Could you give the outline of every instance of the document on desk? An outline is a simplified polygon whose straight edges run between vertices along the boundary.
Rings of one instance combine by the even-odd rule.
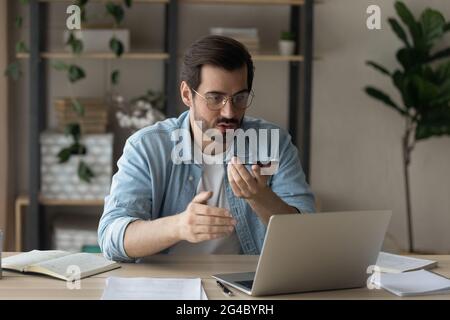
[[[419,295],[442,294],[450,294],[450,280],[434,273],[424,270],[417,271],[414,271],[402,273],[382,273],[374,274],[371,279],[371,282],[375,285],[399,296],[414,296]]]
[[[413,271],[423,269],[431,269],[437,266],[437,262],[432,260],[424,259],[420,259],[412,257],[393,254],[385,252],[380,252],[377,260],[376,265],[379,269],[380,272],[399,273],[409,271]]]
[[[106,285],[101,299],[104,300],[206,300],[208,299],[201,283],[201,278],[187,279],[163,278],[128,278],[110,277],[106,279]]]

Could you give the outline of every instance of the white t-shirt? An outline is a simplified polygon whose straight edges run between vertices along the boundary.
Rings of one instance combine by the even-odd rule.
[[[204,191],[212,191],[213,193],[212,197],[208,200],[207,205],[229,209],[229,205],[226,196],[224,184],[224,178],[225,172],[223,164],[223,154],[221,154],[214,156],[203,154],[203,169],[202,176],[197,187],[197,193]],[[235,231],[233,231],[230,235],[217,239],[209,240],[198,243],[191,243],[187,241],[181,241],[169,249],[169,254],[241,254],[241,248],[239,240]]]

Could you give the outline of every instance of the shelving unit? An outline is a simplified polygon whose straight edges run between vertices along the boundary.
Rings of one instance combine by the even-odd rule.
[[[159,60],[164,63],[164,92],[166,96],[166,116],[177,116],[176,108],[178,87],[177,78],[178,42],[178,18],[180,5],[241,5],[254,6],[277,5],[290,6],[290,30],[297,34],[297,43],[296,54],[291,56],[282,56],[272,53],[261,53],[253,55],[253,61],[289,63],[289,89],[288,128],[294,143],[301,147],[301,158],[303,167],[307,177],[309,172],[311,93],[312,48],[313,26],[313,0],[168,0],[134,0],[134,3],[163,5],[165,9],[164,38],[164,49],[160,52],[127,52],[120,59],[135,60]],[[46,248],[46,241],[44,232],[46,224],[42,206],[59,205],[82,205],[63,201],[55,202],[40,198],[40,151],[39,136],[45,127],[46,85],[46,69],[48,61],[52,59],[96,59],[101,60],[116,59],[112,53],[85,53],[77,56],[67,52],[48,52],[46,46],[44,32],[46,28],[48,6],[54,3],[69,3],[74,2],[69,0],[30,0],[30,53],[17,54],[17,58],[29,60],[30,85],[29,90],[30,99],[29,110],[30,117],[29,132],[29,193],[27,199],[28,210],[24,218],[25,234],[25,249]],[[103,206],[103,200],[98,200],[91,202],[83,202],[83,205]],[[104,0],[90,0],[93,2],[104,3]]]
[[[41,52],[41,58],[46,59],[98,59],[102,60],[109,59],[117,59],[114,54],[109,52],[101,53],[86,53],[78,55],[73,54],[68,52]],[[263,54],[259,53],[257,54],[253,54],[252,57],[253,61],[271,61],[288,62],[293,61],[300,62],[304,61],[304,57],[300,55],[283,56],[276,54],[268,54],[270,53]],[[162,53],[145,53],[129,52],[122,55],[120,59],[131,60],[166,60],[170,58],[169,54],[161,52]],[[18,53],[15,58],[22,59],[30,59],[30,53]]]
[[[30,200],[27,195],[22,195],[17,197],[15,203],[15,251],[19,252],[22,251],[23,245],[22,246],[23,224],[23,208],[29,206]],[[39,195],[39,203],[44,206],[78,206],[82,207],[91,206],[103,206],[104,202],[102,199],[86,200],[72,200],[68,199],[64,200],[56,199],[48,199]]]

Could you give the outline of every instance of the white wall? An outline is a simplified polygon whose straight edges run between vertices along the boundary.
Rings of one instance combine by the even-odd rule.
[[[314,63],[313,91],[311,181],[313,187],[320,197],[324,211],[371,209],[391,209],[393,213],[385,248],[396,250],[407,246],[406,229],[406,212],[402,169],[401,138],[404,126],[402,118],[395,112],[367,96],[363,91],[364,86],[370,84],[375,85],[398,98],[388,78],[382,76],[365,65],[365,60],[374,60],[392,69],[398,66],[395,60],[395,53],[400,44],[385,19],[395,15],[393,1],[343,0],[329,0],[315,8],[315,51],[322,59]],[[412,156],[411,179],[413,218],[416,250],[438,252],[450,252],[450,137],[419,142]],[[438,9],[450,20],[450,1],[444,0],[425,1],[419,0],[405,1],[417,16],[426,6]],[[366,27],[366,9],[371,3],[380,5],[382,12],[382,30],[369,31]],[[450,46],[450,37],[446,37],[445,43]]]

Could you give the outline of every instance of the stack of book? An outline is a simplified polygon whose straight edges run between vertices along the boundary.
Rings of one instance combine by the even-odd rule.
[[[210,29],[210,35],[217,35],[229,37],[234,39],[242,43],[249,51],[253,53],[257,53],[260,48],[258,30],[257,28],[231,28],[215,27]]]
[[[70,98],[57,98],[54,102],[59,132],[64,132],[66,126],[71,123],[80,123],[82,134],[97,133],[105,133],[108,122],[108,116],[107,107],[101,98],[75,98],[84,109],[84,114],[80,115],[74,106],[74,99]]]

